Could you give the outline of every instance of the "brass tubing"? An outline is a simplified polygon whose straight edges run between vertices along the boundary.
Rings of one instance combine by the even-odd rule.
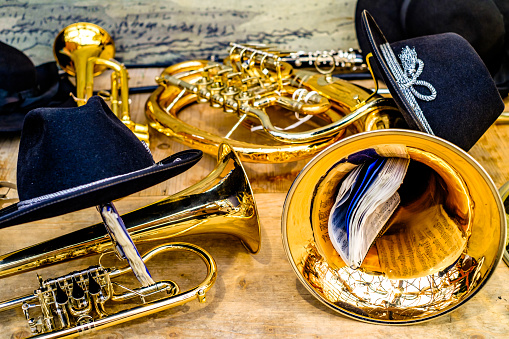
[[[328,125],[320,127],[304,132],[297,132],[283,131],[275,128],[272,124],[267,114],[261,110],[245,105],[241,107],[241,112],[246,113],[251,116],[255,117],[259,120],[266,131],[274,138],[281,141],[297,143],[304,143],[313,140],[326,138],[336,134],[341,130],[345,128],[371,111],[372,108],[376,108],[380,109],[382,107],[389,109],[393,108],[391,99],[378,98],[366,104],[361,106],[349,114],[338,120]]]
[[[281,93],[292,95],[300,86],[309,91],[316,91],[318,95],[310,97],[311,103],[296,103],[291,99],[278,99],[278,95],[270,93],[277,90],[279,84],[270,79],[261,71],[255,68],[246,70],[248,77],[241,82],[233,77],[230,84],[238,89],[246,90],[249,95],[244,98],[238,95],[233,98],[217,95],[205,95],[212,93],[206,89],[207,80],[201,72],[210,66],[208,62],[195,60],[172,65],[163,71],[159,79],[167,77],[172,81],[161,85],[152,94],[146,104],[146,116],[152,128],[187,146],[200,149],[209,154],[215,154],[218,146],[227,139],[243,161],[265,163],[279,163],[296,161],[308,158],[345,136],[347,126],[355,126],[356,131],[364,131],[379,124],[373,122],[373,116],[390,114],[396,118],[387,120],[396,121],[400,113],[393,101],[378,96],[370,98],[372,92],[342,80],[327,82],[324,76],[320,74],[291,70],[291,66],[284,63],[285,69],[282,75],[284,82]],[[219,106],[228,111],[235,111],[242,120],[246,114],[251,118],[249,124],[254,120],[261,121],[266,134],[273,139],[270,143],[255,144],[250,142],[232,139],[229,132],[227,136],[214,134],[191,125],[179,119],[178,115],[180,110],[196,102],[207,102]],[[323,113],[317,114],[317,118],[330,124],[302,132],[296,132],[275,128],[267,115],[261,108],[277,104],[288,109],[294,109],[306,113],[314,114],[323,110],[328,99],[332,106]],[[243,50],[235,47],[236,53],[230,54],[230,64],[212,66],[217,68],[233,66],[239,61]],[[258,79],[264,86],[249,87],[245,81]],[[247,106],[247,102],[255,102],[255,105]],[[208,77],[214,77],[214,69]],[[250,59],[250,55],[243,57]],[[369,120],[369,124],[363,124]]]
[[[21,297],[19,297],[4,301],[0,303],[0,311],[2,311],[18,307],[24,303],[28,303],[37,301],[37,297],[36,297],[32,294],[33,295],[28,295]]]
[[[119,101],[118,94],[119,88],[118,83],[119,81],[117,72],[112,72],[111,75],[111,82],[110,99],[110,103],[112,111],[118,118],[119,115]]]
[[[265,108],[277,104],[286,109],[296,112],[300,114],[313,115],[324,113],[331,107],[329,100],[321,96],[319,101],[315,103],[305,103],[291,99],[286,97],[278,96],[266,96],[255,101],[253,105],[256,108]]]
[[[120,114],[119,118],[123,121],[130,121],[129,93],[128,80],[128,75],[127,70],[124,65],[113,59],[108,60],[99,58],[91,58],[88,60],[87,75],[87,81],[93,84],[93,67],[90,65],[103,65],[113,70],[117,74],[116,78],[120,83]],[[88,85],[87,90],[87,97],[92,96],[93,92],[93,87]],[[113,95],[113,88],[112,93]]]
[[[80,106],[84,105],[86,102],[92,95],[88,88],[92,85],[90,85],[88,76],[89,60],[94,59],[99,55],[100,51],[99,49],[95,48],[95,46],[85,46],[78,50],[77,50],[70,54],[76,73],[76,87],[77,105]],[[91,72],[93,75],[93,65]]]
[[[147,261],[155,255],[162,252],[180,250],[192,252],[201,258],[207,267],[207,274],[204,280],[198,285],[191,289],[173,296],[168,297],[145,303],[141,306],[136,307],[121,311],[103,318],[95,320],[89,323],[31,337],[32,338],[69,338],[78,336],[92,330],[98,330],[119,324],[184,304],[197,298],[204,303],[205,294],[213,285],[217,276],[217,267],[215,262],[208,252],[197,246],[186,243],[170,243],[156,247],[143,256],[143,260]],[[18,298],[21,300],[28,297]],[[2,304],[0,304],[0,309],[2,309]]]

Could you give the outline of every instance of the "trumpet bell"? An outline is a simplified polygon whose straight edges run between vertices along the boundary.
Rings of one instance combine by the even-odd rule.
[[[188,235],[215,233],[228,234],[239,238],[250,253],[257,253],[260,248],[260,224],[257,210],[250,184],[240,161],[230,145],[222,144],[219,149],[217,165],[211,173],[199,182],[171,196],[121,216],[135,244]],[[97,224],[9,253],[0,255],[0,278],[86,256],[112,251],[114,246],[107,232],[102,224]]]
[[[91,23],[83,22],[78,22],[70,25],[66,27],[59,33],[55,39],[53,47],[54,57],[61,68],[67,73],[72,76],[76,76],[76,68],[73,56],[79,53],[86,53],[88,57],[97,57],[103,59],[112,59],[115,55],[115,48],[113,39],[108,32],[101,27]],[[107,67],[103,65],[94,65],[94,76],[101,74]]]
[[[409,324],[429,320],[450,312],[469,300],[484,286],[502,257],[506,239],[506,220],[503,205],[495,185],[481,166],[465,152],[444,140],[420,132],[393,129],[368,132],[354,135],[326,149],[309,162],[294,181],[285,201],[282,217],[282,231],[284,248],[293,269],[301,282],[313,296],[338,313],[366,322],[380,324]],[[332,246],[326,230],[329,215],[344,169],[338,164],[352,154],[369,150],[386,149],[391,146],[404,147],[412,162],[425,166],[435,179],[425,186],[415,198],[416,203],[405,206],[417,206],[417,210],[406,209],[406,220],[402,217],[405,212],[403,201],[394,214],[396,221],[374,242],[360,268],[354,269],[346,266]],[[447,225],[456,225],[448,230],[442,220],[453,220]],[[416,182],[424,182],[424,178],[417,176]],[[428,195],[430,186],[436,194]]]

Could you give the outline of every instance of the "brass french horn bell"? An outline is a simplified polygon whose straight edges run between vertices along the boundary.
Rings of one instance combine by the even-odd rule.
[[[76,101],[79,106],[84,105],[93,94],[93,77],[99,75],[107,69],[112,69],[111,80],[111,90],[103,96],[110,101],[112,110],[126,126],[130,128],[140,140],[145,141],[148,145],[149,139],[148,126],[136,123],[131,120],[130,111],[128,76],[127,70],[123,64],[113,59],[115,55],[115,47],[112,37],[101,27],[91,23],[82,22],[68,25],[57,36],[54,42],[53,49],[54,57],[62,69],[70,75],[76,77]]]
[[[396,120],[403,121],[392,100],[383,98],[370,91],[342,80],[318,73],[294,70],[291,65],[280,59],[287,54],[262,45],[244,45],[232,43],[229,55],[222,64],[200,60],[187,61],[166,68],[157,80],[160,85],[146,102],[146,115],[151,127],[177,141],[213,155],[222,142],[230,143],[242,161],[268,163],[284,163],[309,158],[345,135],[347,126],[354,131],[361,131],[386,128]],[[213,132],[180,119],[179,114],[187,106],[196,103],[207,104],[216,109],[224,111],[221,121],[222,125],[231,124],[223,134]],[[305,119],[305,123],[297,127]]]
[[[288,258],[300,281],[312,295],[336,312],[361,321],[378,324],[410,324],[430,320],[448,313],[470,300],[486,283],[499,263],[506,244],[506,217],[503,204],[497,189],[488,174],[470,155],[447,141],[424,133],[408,130],[388,129],[357,134],[337,143],[320,153],[307,164],[295,180],[285,200],[282,217],[283,244]],[[382,154],[392,149],[403,150],[412,161],[407,176],[413,194],[404,199],[389,221],[387,230],[375,240],[359,269],[353,269],[346,266],[332,245],[327,232],[328,218],[342,179],[351,168],[346,160],[349,156],[367,151]],[[412,163],[425,169],[429,176],[423,176],[416,171],[412,176]]]
[[[89,330],[104,328],[170,308],[195,299],[204,302],[206,293],[212,286],[218,274],[214,260],[206,251],[195,245],[184,243],[165,243],[147,252],[142,257],[144,262],[161,253],[168,251],[188,251],[200,257],[207,267],[207,274],[201,283],[187,291],[180,291],[178,285],[170,280],[160,281],[146,288],[125,291],[114,279],[131,271],[130,267],[120,268],[104,267],[100,264],[55,278],[40,281],[40,287],[32,294],[0,302],[0,311],[18,307],[22,309],[32,333],[44,338],[53,338],[65,336],[76,336]],[[180,236],[213,233],[230,234],[240,239],[248,251],[255,253],[260,249],[260,225],[257,211],[250,185],[240,161],[230,146],[224,143],[219,148],[217,165],[207,177],[186,189],[162,200],[133,211],[122,216],[126,227],[136,244]],[[111,252],[114,246],[104,227],[98,224],[41,243],[0,256],[0,278],[91,255]],[[141,305],[113,313],[107,309],[117,302],[139,299]],[[75,288],[79,290],[78,296],[74,292]]]

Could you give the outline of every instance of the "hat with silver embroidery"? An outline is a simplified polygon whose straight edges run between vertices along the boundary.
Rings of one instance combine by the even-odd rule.
[[[425,36],[396,42],[389,44],[373,18],[366,10],[362,12],[362,24],[375,65],[410,127],[445,139],[468,151],[491,125],[504,109],[504,105],[487,68],[470,44],[462,37],[454,33],[447,33]]]
[[[504,27],[503,10],[497,2],[507,2],[507,0],[402,0],[358,0],[356,7],[355,22],[359,45],[365,57],[368,51],[368,42],[362,34],[361,15],[363,10],[368,10],[373,16],[387,39],[391,43],[397,41],[421,36],[451,32],[459,34],[471,44],[484,62],[492,75],[496,74],[500,69],[504,53],[504,39],[507,32]]]
[[[100,97],[94,96],[88,100],[86,105],[76,108],[41,108],[30,111],[25,118],[20,143],[17,168],[17,186],[20,201],[0,210],[0,228],[55,216],[106,203],[142,190],[166,180],[187,170],[201,159],[202,152],[198,150],[189,150],[177,153],[155,163],[147,146],[142,142],[114,115],[106,104]]]

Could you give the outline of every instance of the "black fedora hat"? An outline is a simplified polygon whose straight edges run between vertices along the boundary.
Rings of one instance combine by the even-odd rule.
[[[471,45],[462,37],[454,33],[448,33],[419,37],[389,44],[374,19],[368,12],[364,11],[361,18],[365,36],[369,44],[368,51],[372,52],[376,66],[410,127],[432,134],[450,141],[465,150],[469,150],[491,125],[504,109],[504,104],[486,67]]]
[[[147,188],[182,173],[200,160],[202,152],[198,150],[189,150],[177,153],[155,164],[147,145],[138,140],[134,134],[115,116],[100,97],[93,96],[86,105],[76,108],[41,108],[30,111],[26,116],[21,136],[18,158],[17,177],[18,192],[20,201],[0,210],[0,228],[59,215],[109,202]]]
[[[467,40],[474,48],[488,68],[491,74],[495,75],[499,70],[503,60],[505,35],[504,18],[499,8],[493,0],[358,0],[355,17],[356,28],[359,45],[365,56],[369,48],[369,44],[362,32],[361,15],[363,10],[368,10],[373,16],[389,42],[393,42],[421,36],[450,32],[457,33]]]
[[[50,107],[55,106],[72,107],[76,105],[69,95],[70,92],[74,91],[74,86],[68,81],[67,77],[60,77],[57,66],[55,62],[46,63],[35,67],[31,60],[22,52],[15,48],[0,41],[0,133],[5,132],[17,132],[21,131],[24,117],[28,111],[38,107]]]
[[[502,65],[500,69],[494,77],[497,86],[504,96],[509,93],[509,1],[505,0],[493,0],[499,9],[503,16],[505,29],[505,40],[503,58]]]

